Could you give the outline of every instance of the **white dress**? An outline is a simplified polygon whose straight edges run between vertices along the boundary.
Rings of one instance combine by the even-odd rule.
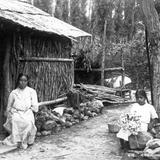
[[[143,105],[139,105],[138,103],[133,104],[131,108],[131,111],[129,112],[133,113],[131,114],[136,113],[136,115],[140,116],[141,126],[139,131],[143,132],[147,132],[148,128],[148,124],[150,123],[151,119],[159,118],[158,117],[158,116],[153,106],[147,103],[147,102]],[[120,129],[119,133],[118,131],[117,137],[125,140],[128,141],[128,137],[131,135],[130,131],[126,130]]]
[[[4,139],[3,143],[7,145],[13,146],[18,144],[18,142],[22,142],[24,144],[32,144],[34,141],[37,129],[36,129],[34,116],[33,111],[36,112],[38,111],[38,105],[37,94],[35,90],[27,86],[26,88],[22,89],[18,88],[12,91],[9,96],[7,108],[7,119],[4,125],[5,129],[11,134],[6,138]]]

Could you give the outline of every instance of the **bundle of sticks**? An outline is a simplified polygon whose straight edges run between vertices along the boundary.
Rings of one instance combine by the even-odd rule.
[[[116,95],[116,89],[103,86],[98,85],[82,84],[76,84],[75,83],[74,88],[80,91],[81,93],[82,94],[88,97],[93,97],[98,100],[101,100],[102,102],[106,102],[114,104],[115,103],[122,103],[126,100],[125,99],[121,97]]]

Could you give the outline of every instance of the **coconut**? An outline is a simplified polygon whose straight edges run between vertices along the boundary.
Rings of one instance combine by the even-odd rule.
[[[44,136],[51,135],[51,130],[49,131],[42,131],[41,134],[42,135]]]
[[[88,120],[90,118],[88,116],[84,116],[84,120]]]
[[[41,136],[41,134],[42,133],[38,132],[37,131],[36,136],[40,137],[38,136]]]
[[[92,117],[92,115],[91,111],[87,111],[86,114],[86,116],[91,117]]]
[[[66,121],[65,125],[67,128],[72,126],[72,122]]]
[[[49,120],[45,122],[42,128],[44,128],[42,129],[49,131],[47,130],[51,130],[56,127],[57,124],[56,123],[54,120]]]

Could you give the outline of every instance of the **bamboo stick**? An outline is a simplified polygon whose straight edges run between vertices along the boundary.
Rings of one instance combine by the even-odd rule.
[[[59,98],[54,100],[41,102],[38,103],[38,106],[42,106],[47,105],[55,104],[66,101],[67,99],[67,97],[62,97],[64,98]]]
[[[50,58],[36,57],[30,57],[28,58],[19,58],[20,61],[41,61],[45,62],[43,61],[48,62],[73,62],[74,60],[73,59],[59,58]]]

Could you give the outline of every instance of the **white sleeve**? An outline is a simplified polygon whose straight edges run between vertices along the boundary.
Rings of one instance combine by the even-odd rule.
[[[31,108],[34,112],[38,112],[38,101],[37,94],[35,90],[32,90],[31,95]]]
[[[11,109],[14,102],[14,96],[13,92],[11,92],[8,98],[7,108],[6,111],[8,115],[8,111],[9,113]]]
[[[151,117],[151,119],[159,118],[158,117],[158,116],[154,107],[151,105],[150,113]]]

